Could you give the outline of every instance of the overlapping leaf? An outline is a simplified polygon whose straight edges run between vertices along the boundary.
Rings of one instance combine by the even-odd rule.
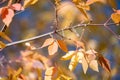
[[[15,10],[19,11],[24,9],[23,8],[21,5],[22,4],[16,3],[18,4],[14,4],[10,6],[0,8],[0,15],[2,19],[2,20],[8,28],[8,26],[9,26],[15,14],[14,11]]]
[[[68,52],[67,46],[66,45],[63,40],[57,40],[52,38],[48,38],[48,40],[47,38],[41,47],[42,48],[46,47],[47,45],[48,47],[48,51],[49,55],[54,55],[58,50],[58,45],[63,51]]]

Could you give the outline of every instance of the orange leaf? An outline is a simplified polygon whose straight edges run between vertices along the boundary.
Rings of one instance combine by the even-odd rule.
[[[57,42],[53,42],[50,46],[49,44],[48,51],[49,55],[54,55],[58,50],[58,46]]]
[[[115,13],[114,12],[111,16],[112,20],[116,23],[119,23],[120,21],[120,11],[118,10],[116,10]]]
[[[4,32],[0,32],[0,36],[6,40],[10,42],[12,42],[12,41]]]
[[[98,60],[99,64],[103,67],[102,68],[109,72],[111,72],[109,60],[108,62],[108,59],[104,58],[101,54],[98,54]]]
[[[59,46],[64,52],[68,52],[67,46],[66,45],[63,40],[57,40]]]
[[[0,13],[2,20],[5,24],[5,25],[9,26],[10,22],[11,24],[12,19],[14,16],[14,11],[13,10],[6,7],[4,7],[0,9]]]
[[[41,47],[42,48],[52,44],[54,41],[54,39],[52,38],[48,38],[48,40],[47,38]]]

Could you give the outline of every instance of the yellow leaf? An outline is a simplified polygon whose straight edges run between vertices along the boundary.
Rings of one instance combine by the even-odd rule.
[[[78,6],[78,8],[83,15],[89,20],[88,16],[86,11]]]
[[[72,71],[74,70],[78,63],[78,57],[79,56],[75,55],[71,58],[71,61],[69,65],[69,70]]]
[[[68,52],[67,46],[66,45],[63,40],[57,40],[59,46],[64,52]]]
[[[54,55],[58,50],[58,46],[57,42],[53,42],[50,46],[49,44],[48,51],[49,55]]]
[[[67,55],[62,56],[61,60],[67,60],[71,59],[76,52],[74,51],[70,51],[65,54]]]
[[[89,67],[93,70],[99,72],[98,68],[98,64],[97,60],[93,60],[89,63]]]
[[[12,42],[12,41],[4,32],[0,32],[0,36],[6,40],[10,42]]]
[[[23,6],[25,8],[36,3],[37,2],[39,1],[37,0],[25,0]]]
[[[1,41],[0,42],[0,49],[2,49],[6,47],[6,44]]]
[[[84,74],[86,74],[88,68],[88,64],[85,58],[86,57],[83,57],[82,62],[82,66]]]

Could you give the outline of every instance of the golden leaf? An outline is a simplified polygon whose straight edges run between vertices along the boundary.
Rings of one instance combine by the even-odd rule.
[[[10,42],[12,42],[12,41],[4,32],[0,32],[0,36],[6,40]]]
[[[79,56],[75,55],[71,58],[71,61],[69,65],[69,70],[72,71],[74,70],[78,63],[78,57]]]
[[[76,52],[77,51],[69,51],[65,54],[67,55],[62,56],[61,60],[67,60],[71,59]]]
[[[57,40],[59,46],[64,52],[68,52],[67,46],[66,45],[63,40]]]
[[[39,1],[37,0],[25,0],[23,6],[25,8],[36,3],[37,2]]]
[[[0,49],[2,49],[6,47],[6,44],[1,41],[0,42]]]

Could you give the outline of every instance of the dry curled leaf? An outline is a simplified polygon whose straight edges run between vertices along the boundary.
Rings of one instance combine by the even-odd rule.
[[[68,52],[67,46],[66,45],[63,40],[57,40],[59,46],[64,52]]]
[[[98,62],[102,67],[104,69],[109,72],[111,72],[110,64],[108,59],[104,58],[101,54],[98,54]]]

